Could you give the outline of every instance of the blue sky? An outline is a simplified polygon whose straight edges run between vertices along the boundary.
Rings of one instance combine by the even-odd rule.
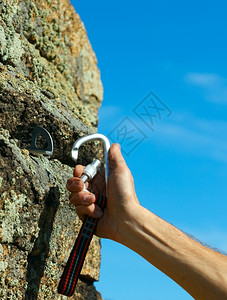
[[[126,160],[134,176],[137,194],[141,204],[180,229],[193,235],[202,241],[227,252],[227,128],[227,34],[226,1],[169,1],[165,0],[115,1],[71,1],[86,27],[90,41],[97,57],[104,89],[104,99],[99,112],[99,132],[111,137],[113,141],[122,143]],[[132,251],[111,241],[102,240],[102,260],[100,281],[95,284],[105,300],[186,300],[192,298],[175,283]],[[153,125],[149,127],[148,118],[142,112],[151,100],[163,109],[159,117],[152,117]],[[132,133],[127,140],[121,133],[126,129]],[[145,98],[152,91],[157,97]],[[142,110],[135,114],[138,107]]]

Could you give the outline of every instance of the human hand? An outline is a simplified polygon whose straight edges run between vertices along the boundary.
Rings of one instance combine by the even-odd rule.
[[[110,148],[108,155],[108,160],[109,174],[107,188],[107,205],[103,213],[95,203],[95,197],[93,193],[97,193],[106,194],[105,177],[103,173],[98,173],[90,183],[86,183],[85,186],[90,192],[83,191],[84,185],[83,181],[79,178],[82,174],[85,166],[77,165],[74,170],[74,176],[67,181],[67,189],[71,192],[70,197],[70,201],[75,205],[78,216],[83,219],[85,215],[88,215],[95,218],[100,218],[96,231],[96,235],[118,241],[119,232],[126,221],[130,221],[133,211],[136,210],[139,203],[135,192],[133,178],[130,171],[125,162],[120,150],[120,146],[117,144],[113,144]]]

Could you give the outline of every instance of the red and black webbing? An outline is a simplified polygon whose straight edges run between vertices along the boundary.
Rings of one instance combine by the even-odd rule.
[[[58,293],[64,295],[68,296],[72,296],[74,292],[85,258],[86,254],[96,228],[98,221],[98,219],[86,216],[75,243],[63,272],[60,282],[58,286]],[[106,197],[100,194],[96,194],[96,204],[102,209],[104,209],[106,201]]]

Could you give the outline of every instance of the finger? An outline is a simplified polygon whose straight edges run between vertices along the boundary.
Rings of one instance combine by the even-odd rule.
[[[85,166],[80,165],[76,165],[76,167],[74,169],[73,173],[74,177],[81,177],[82,174],[85,168]]]
[[[76,206],[85,205],[89,205],[95,202],[95,195],[91,193],[81,192],[77,193],[71,193],[69,197],[70,202]]]
[[[84,215],[87,215],[94,218],[100,218],[103,214],[102,210],[96,205],[94,204],[92,204],[88,206],[80,205],[82,206],[78,206],[76,207],[76,211],[78,215],[79,216],[81,217],[79,218],[83,218]]]
[[[125,161],[121,153],[121,149],[119,144],[115,143],[110,148],[108,154],[108,164],[109,170],[110,172],[114,170],[115,168],[124,166],[123,167],[127,166]]]
[[[84,183],[83,182],[80,178],[76,177],[73,177],[69,179],[68,180],[66,184],[66,188],[71,192],[78,192],[82,191],[84,187]]]

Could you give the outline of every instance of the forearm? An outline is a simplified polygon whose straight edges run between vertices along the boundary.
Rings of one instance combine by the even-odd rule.
[[[227,257],[203,246],[193,240],[176,228],[158,217],[144,208],[138,205],[131,214],[130,218],[121,224],[117,237],[117,241],[125,245],[139,254],[152,264],[171,278],[176,282],[196,299],[227,299]]]

